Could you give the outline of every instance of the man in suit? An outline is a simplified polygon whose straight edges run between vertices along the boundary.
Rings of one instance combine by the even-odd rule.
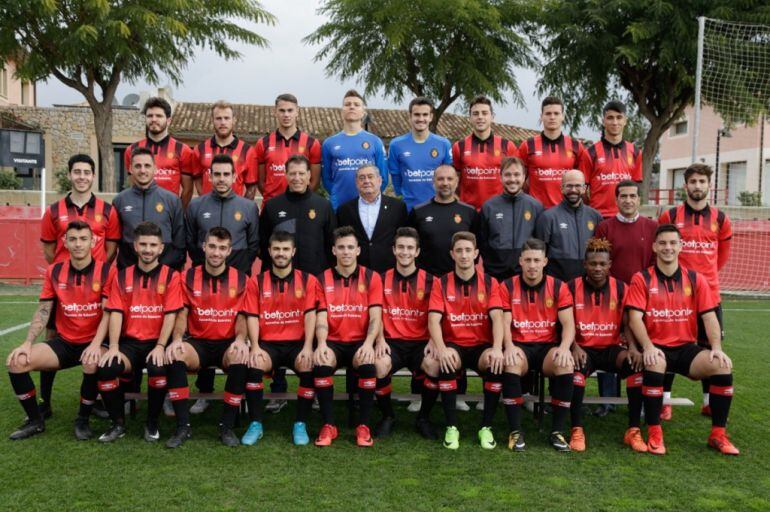
[[[399,199],[381,194],[382,178],[377,167],[372,164],[365,164],[356,170],[355,182],[359,197],[341,205],[337,211],[338,226],[351,225],[359,241],[361,250],[357,263],[378,272],[384,272],[395,265],[395,258],[392,251],[392,247],[396,231],[400,227],[407,226],[408,216],[405,203]]]

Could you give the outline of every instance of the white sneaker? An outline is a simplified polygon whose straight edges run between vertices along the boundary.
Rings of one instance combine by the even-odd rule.
[[[204,412],[209,406],[208,400],[204,399],[197,399],[194,404],[190,408],[190,414],[200,414]]]
[[[483,400],[478,402],[477,401],[476,410],[479,411],[483,411],[484,409],[484,404]]]
[[[456,405],[456,410],[466,412],[470,410],[470,406],[463,400],[457,400]]]
[[[534,412],[534,402],[530,401],[525,401],[524,404],[524,408],[529,412]]]
[[[412,400],[408,406],[407,408],[408,412],[412,412],[415,413],[420,411],[422,402],[420,401],[422,400]]]
[[[171,400],[170,400],[167,395],[166,397],[163,404],[163,411],[166,417],[174,417],[175,413]]]

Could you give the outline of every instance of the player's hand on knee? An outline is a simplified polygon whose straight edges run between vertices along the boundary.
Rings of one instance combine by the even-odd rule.
[[[553,360],[557,367],[565,367],[574,366],[574,360],[572,354],[569,349],[564,349],[557,347],[553,355]]]
[[[505,358],[502,349],[496,348],[492,348],[488,354],[488,360],[489,368],[493,374],[499,374],[502,372],[505,360]]]
[[[375,351],[373,347],[364,343],[358,350],[356,355],[359,360],[360,364],[373,364],[375,359]]]
[[[98,365],[100,367],[111,366],[113,359],[116,363],[120,361],[120,352],[117,347],[115,348],[110,347],[100,358]]]
[[[160,345],[156,345],[148,355],[145,362],[151,363],[158,367],[163,366],[166,362],[165,351],[164,347]]]
[[[312,367],[314,360],[314,351],[310,348],[303,348],[298,355],[297,360],[298,366],[302,366],[306,365]]]
[[[504,363],[506,367],[516,366],[518,360],[521,356],[512,343],[505,346],[504,353],[504,357],[505,359]]]
[[[249,348],[244,341],[240,340],[235,340],[230,346],[228,350],[230,353],[231,358],[231,362],[235,364],[246,364],[249,360]]]
[[[661,360],[665,360],[665,357],[661,350],[654,347],[650,349],[645,349],[643,353],[643,360],[645,367],[651,367],[657,364],[659,359]]]
[[[425,358],[436,360],[438,358],[437,357],[436,347],[432,341],[432,340],[427,343],[425,348],[424,350],[424,354]]]
[[[181,359],[184,354],[185,350],[184,343],[181,341],[172,341],[169,345],[166,350],[166,356],[168,363],[172,363],[176,361]]]
[[[28,344],[24,343],[12,351],[7,358],[6,365],[10,367],[13,366],[25,366],[31,364],[31,348]]]
[[[89,345],[83,352],[81,355],[80,360],[83,365],[95,365],[99,363],[102,354],[101,352],[101,348],[97,346],[96,347]]]
[[[313,354],[314,364],[318,366],[322,366],[327,365],[331,362],[331,350],[328,346],[324,345],[318,347]]]
[[[267,364],[269,355],[268,357],[267,352],[256,346],[249,352],[248,361],[248,366],[251,368],[264,368]]]
[[[456,359],[456,352],[446,347],[442,349],[437,350],[437,357],[440,364],[441,370],[448,373],[455,372],[458,365]]]
[[[723,351],[719,350],[710,350],[710,361],[712,362],[715,360],[719,362],[720,368],[725,368],[732,369],[732,361]]]
[[[587,361],[587,354],[578,344],[574,344],[572,351],[572,355],[574,362],[575,368],[579,370],[583,368]]]
[[[375,355],[377,359],[383,358],[391,353],[390,347],[387,342],[379,342],[375,344]]]
[[[638,372],[642,371],[644,368],[644,359],[642,353],[638,351],[636,347],[630,345],[627,352],[627,359],[630,366],[633,371]]]

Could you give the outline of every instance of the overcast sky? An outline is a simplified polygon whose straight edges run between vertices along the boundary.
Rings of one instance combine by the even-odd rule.
[[[324,63],[312,61],[319,48],[304,45],[301,40],[326,20],[315,12],[320,2],[315,0],[263,0],[263,5],[278,18],[275,26],[259,26],[256,31],[270,42],[270,48],[263,49],[247,46],[238,47],[244,57],[239,61],[224,61],[210,51],[202,50],[185,71],[181,85],[172,91],[176,101],[212,101],[223,99],[236,103],[271,104],[277,94],[291,92],[298,96],[301,106],[336,106],[341,104],[341,94],[350,87],[362,87],[354,82],[342,82],[335,77],[327,78],[324,72]],[[539,129],[539,99],[535,90],[536,76],[532,70],[520,70],[517,79],[527,104],[523,109],[510,104],[496,107],[498,122]],[[82,102],[84,98],[52,77],[48,82],[38,83],[38,105],[45,106]],[[151,90],[147,83],[126,84],[120,86],[117,95],[119,103],[129,93]],[[369,106],[375,108],[405,108],[407,104],[398,104],[382,96],[368,98]],[[593,134],[592,129],[581,129],[576,135],[590,138]]]

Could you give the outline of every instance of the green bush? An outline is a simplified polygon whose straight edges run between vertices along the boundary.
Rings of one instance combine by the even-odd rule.
[[[22,187],[22,180],[16,175],[15,170],[11,169],[0,169],[0,189],[7,190],[16,190]]]
[[[72,187],[71,181],[70,181],[67,168],[60,168],[54,172],[54,185],[57,192],[62,193],[66,193],[70,191]]]
[[[754,192],[744,191],[739,193],[738,198],[742,206],[762,206],[762,199],[760,191]]]
[[[685,201],[687,199],[687,195],[686,191],[684,187],[677,189],[676,194],[676,200],[679,202]]]

